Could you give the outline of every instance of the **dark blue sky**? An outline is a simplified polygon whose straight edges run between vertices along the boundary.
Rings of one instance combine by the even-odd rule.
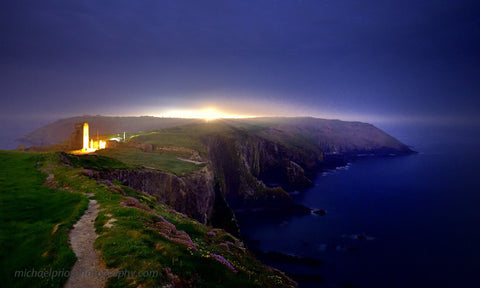
[[[353,119],[376,122],[385,121],[442,121],[446,122],[479,121],[480,105],[480,1],[333,1],[309,0],[231,1],[226,0],[116,1],[0,1],[0,90],[2,119],[21,117],[41,120],[84,114],[131,115],[160,115],[170,109],[192,109],[215,107],[228,113],[255,115],[307,115],[330,118]]]

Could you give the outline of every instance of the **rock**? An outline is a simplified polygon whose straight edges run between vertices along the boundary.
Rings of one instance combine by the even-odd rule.
[[[312,181],[308,179],[305,175],[305,171],[304,170],[300,165],[293,161],[289,161],[285,168],[286,177],[288,182],[287,182],[290,186],[298,189],[302,189],[310,187],[313,185]]]
[[[155,148],[154,145],[148,143],[144,143],[146,144],[143,144],[142,148],[144,152],[153,152]]]
[[[327,214],[326,210],[324,209],[317,209],[319,210],[314,210],[313,213],[315,213],[315,214],[323,216]]]
[[[179,212],[184,213],[202,223],[207,223],[212,213],[214,201],[215,203],[214,180],[213,173],[205,168],[185,177],[181,177],[168,173],[156,170],[146,169],[126,169],[106,170],[98,171],[98,177],[103,180],[112,181],[117,180],[126,186],[146,193],[155,196],[159,202],[170,206]],[[201,170],[205,170],[203,174]]]

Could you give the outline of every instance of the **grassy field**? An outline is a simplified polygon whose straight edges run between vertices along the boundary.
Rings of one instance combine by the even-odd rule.
[[[89,178],[84,166],[101,168],[109,165],[121,168],[124,164],[111,158],[70,156],[60,153],[38,154],[19,152],[0,152],[1,167],[0,172],[0,256],[2,287],[61,287],[66,279],[62,278],[48,279],[30,278],[12,279],[13,271],[31,268],[38,270],[70,270],[75,260],[75,256],[68,246],[68,232],[74,222],[78,220],[87,205],[86,197],[79,193],[92,193],[102,208],[95,222],[98,237],[95,244],[107,266],[122,271],[155,271],[159,274],[154,277],[149,276],[110,278],[107,287],[160,287],[169,283],[181,287],[293,287],[293,283],[281,273],[261,264],[254,256],[244,249],[238,240],[224,231],[203,225],[155,201],[153,197],[109,181],[104,182]],[[50,174],[48,184],[70,192],[55,190],[42,186],[47,175],[40,173],[35,167],[41,168]]]
[[[180,160],[177,156],[166,153],[161,153],[155,152],[149,153],[141,151],[137,149],[116,149],[97,150],[97,154],[105,159],[111,158],[119,161],[125,165],[125,167],[143,167],[152,169],[156,169],[172,173],[180,176],[189,174],[203,166]],[[104,162],[104,167],[111,167]],[[121,164],[116,164],[118,169]]]
[[[37,164],[41,165],[46,157],[42,154],[0,151],[0,277],[2,287],[59,287],[67,279],[63,278],[46,279],[32,278],[14,278],[15,271],[27,269],[44,270],[70,270],[76,259],[75,255],[68,245],[68,231],[79,218],[87,206],[87,198],[79,193],[55,190],[42,186],[47,176],[36,170]]]
[[[232,126],[222,120],[217,121],[209,122],[204,122],[168,128],[143,134],[136,135],[131,137],[130,140],[142,143],[154,144],[158,146],[173,147],[183,147],[195,150],[202,154],[206,154],[206,147],[204,141],[207,136],[217,134],[227,135],[233,133]]]
[[[183,129],[171,129],[163,131],[154,131],[149,133],[138,135],[132,136],[131,140],[139,141],[139,142],[158,145],[158,146],[171,147],[182,147],[189,148],[197,150],[203,150],[204,148],[202,143],[193,135],[187,135],[187,133],[183,133]]]

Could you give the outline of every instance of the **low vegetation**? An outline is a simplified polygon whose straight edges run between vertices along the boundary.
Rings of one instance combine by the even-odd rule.
[[[70,269],[75,261],[73,253],[68,247],[67,236],[68,230],[86,207],[86,198],[81,193],[91,194],[101,206],[101,210],[95,222],[98,237],[95,244],[107,266],[122,271],[157,271],[157,276],[115,277],[109,279],[107,287],[160,287],[168,284],[174,287],[291,287],[295,284],[280,272],[263,265],[245,248],[239,240],[224,231],[203,225],[155,201],[153,197],[113,182],[94,179],[91,169],[101,169],[109,166],[121,168],[127,164],[107,157],[93,156],[72,156],[61,153],[39,154],[12,152],[1,152],[2,161],[8,165],[2,165],[0,180],[2,188],[1,237],[2,268],[12,266],[9,271],[3,270],[5,280],[14,270],[36,266],[45,268]],[[48,279],[44,281],[21,283],[17,286],[48,287],[60,287],[65,279],[56,279],[54,283]],[[49,173],[48,177],[35,169],[37,167]],[[7,170],[6,166],[15,166],[14,170]],[[42,186],[44,182],[54,189]]]
[[[68,245],[68,232],[72,226],[80,217],[87,206],[87,200],[83,193],[52,189],[43,185],[47,175],[40,172],[36,167],[40,167],[45,160],[45,154],[0,151],[0,279],[2,279],[1,287],[59,287],[66,281],[66,277],[46,278],[15,277],[15,271],[30,271],[34,269],[38,271],[61,270],[70,270],[76,260],[75,255]]]

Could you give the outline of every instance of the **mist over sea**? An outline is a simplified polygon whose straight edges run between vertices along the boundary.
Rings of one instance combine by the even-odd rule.
[[[292,274],[308,275],[321,274],[324,280],[300,280],[300,287],[480,287],[480,231],[478,227],[480,220],[480,168],[480,135],[478,127],[408,125],[404,126],[395,125],[387,126],[377,125],[405,143],[412,146],[420,154],[400,157],[376,158],[366,158],[355,161],[347,166],[318,175],[313,188],[292,194],[296,202],[314,208],[327,210],[327,215],[288,216],[284,215],[241,215],[240,220],[242,234],[248,236],[257,247],[264,251],[277,251],[302,257],[312,257],[324,261],[320,267],[271,260],[266,263]]]

